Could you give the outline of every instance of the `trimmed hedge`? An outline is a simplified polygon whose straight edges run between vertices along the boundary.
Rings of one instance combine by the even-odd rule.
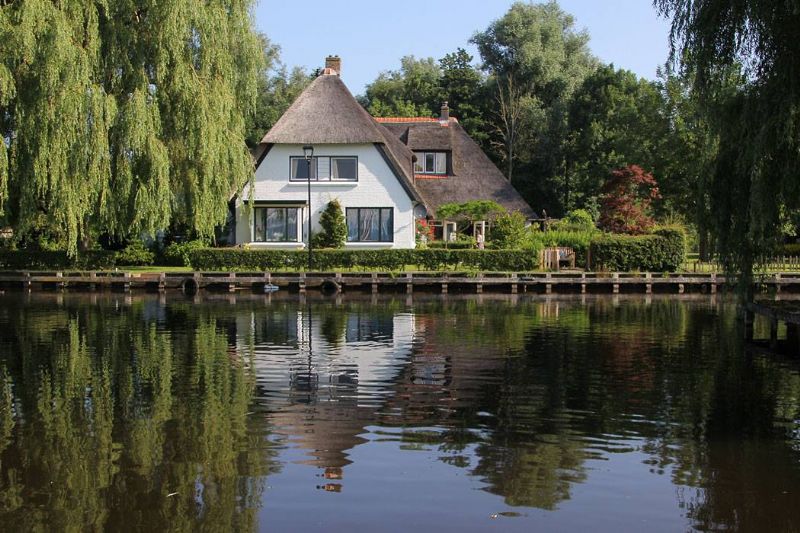
[[[312,266],[313,270],[328,271],[340,268],[361,268],[394,271],[403,269],[405,265],[416,265],[426,270],[435,270],[464,268],[485,271],[527,271],[539,269],[539,252],[534,250],[454,250],[432,249],[346,250],[314,250]],[[208,248],[200,250],[193,250],[188,253],[191,265],[196,270],[242,270],[265,271],[288,269],[304,269],[307,265],[308,255],[305,251],[253,250],[230,248]]]
[[[639,236],[607,235],[592,240],[590,247],[591,265],[595,270],[622,271],[630,271],[634,270],[658,272],[676,271],[684,261],[685,253],[685,234],[680,230],[668,228],[658,230],[652,234]]]
[[[0,250],[0,269],[7,270],[43,270],[66,269],[79,269],[90,270],[112,268],[116,265],[117,252],[102,250],[80,252],[77,257],[71,258],[63,251]]]

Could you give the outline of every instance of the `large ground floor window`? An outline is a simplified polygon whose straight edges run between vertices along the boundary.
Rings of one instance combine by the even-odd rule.
[[[393,208],[346,208],[346,215],[348,230],[347,242],[393,242],[393,236],[394,232],[393,223]]]
[[[256,207],[254,210],[254,242],[298,242],[298,231],[299,207]]]

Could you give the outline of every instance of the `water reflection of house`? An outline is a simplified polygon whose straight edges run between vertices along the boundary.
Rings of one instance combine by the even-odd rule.
[[[255,371],[259,394],[267,403],[270,421],[276,434],[285,436],[291,444],[306,451],[308,458],[302,462],[324,469],[323,477],[328,481],[342,479],[344,467],[350,464],[347,451],[366,441],[361,436],[366,426],[376,423],[378,410],[386,402],[387,392],[407,362],[414,335],[414,316],[408,313],[354,312],[339,309],[319,310],[309,314],[308,309],[269,309],[262,313],[253,312],[236,318],[240,344],[253,346]],[[320,489],[339,491],[335,483],[327,482]]]

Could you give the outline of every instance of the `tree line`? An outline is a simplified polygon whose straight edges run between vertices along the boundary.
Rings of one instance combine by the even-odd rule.
[[[797,233],[800,206],[800,88],[800,42],[795,37],[800,18],[797,0],[777,4],[763,0],[654,0],[654,8],[672,20],[672,53],[654,81],[597,60],[589,50],[589,35],[555,2],[519,2],[470,38],[481,57],[474,58],[462,47],[440,59],[404,57],[398,70],[384,71],[366,89],[359,101],[374,115],[436,115],[443,101],[535,209],[556,217],[580,207],[596,214],[605,183],[614,169],[636,165],[655,178],[661,198],[651,206],[660,219],[681,220],[698,229],[701,251],[715,251],[731,270],[751,273],[760,258]],[[2,226],[11,229],[14,245],[66,249],[70,251],[164,232],[211,239],[228,216],[227,201],[253,178],[253,162],[245,147],[254,145],[316,74],[281,64],[278,47],[254,29],[251,13],[255,2],[105,0],[0,0],[0,194]]]
[[[655,176],[663,199],[654,206],[661,217],[698,224],[702,208],[698,185],[714,153],[716,138],[690,84],[690,80],[665,64],[655,81],[646,80],[629,71],[602,62],[590,53],[588,33],[578,30],[574,18],[552,1],[540,4],[518,2],[485,29],[474,34],[470,42],[477,47],[480,57],[475,59],[462,47],[437,61],[432,58],[403,57],[399,69],[382,73],[367,87],[361,103],[375,116],[436,116],[443,100],[449,101],[452,113],[504,172],[507,178],[536,210],[558,218],[577,208],[586,209],[597,217],[605,183],[615,169],[636,164]]]

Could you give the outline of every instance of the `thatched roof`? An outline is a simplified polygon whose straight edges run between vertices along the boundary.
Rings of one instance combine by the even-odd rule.
[[[461,203],[474,200],[493,200],[511,211],[518,211],[529,218],[537,218],[536,214],[483,151],[471,138],[454,118],[442,122],[437,119],[381,118],[377,120],[398,138],[407,142],[409,148],[414,151],[436,150],[451,152],[452,168],[450,174],[445,177],[425,175],[417,175],[414,180],[415,186],[421,194],[432,215],[440,205],[447,203]]]
[[[274,144],[319,144],[382,143],[386,141],[375,121],[354,98],[337,74],[323,74],[315,79],[301,94],[264,137],[261,143]]]
[[[301,94],[264,137],[261,145],[254,155],[258,163],[273,144],[374,144],[411,198],[425,205],[432,215],[441,204],[474,200],[494,200],[511,211],[520,211],[528,218],[535,218],[536,214],[509,183],[493,163],[453,118],[442,120],[431,118],[386,118],[374,119],[356,100],[334,70],[326,69],[324,74],[316,78]],[[451,153],[450,173],[447,177],[413,176],[413,151],[444,151]]]
[[[397,138],[376,121],[355,99],[335,71],[326,68],[324,73],[316,78],[301,94],[264,137],[258,149],[253,151],[257,166],[261,162],[257,155],[264,155],[273,144],[350,144],[371,143],[376,146],[412,200],[424,204],[424,200],[414,186],[411,160],[412,152]]]

